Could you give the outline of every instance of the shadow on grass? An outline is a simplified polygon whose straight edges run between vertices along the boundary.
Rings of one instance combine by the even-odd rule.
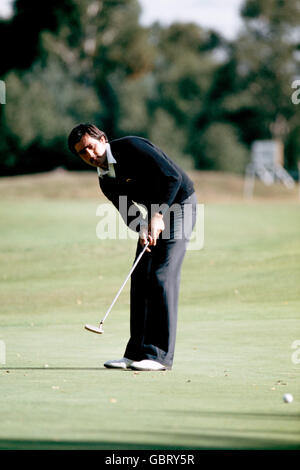
[[[277,442],[273,440],[241,438],[236,436],[226,436],[226,444],[222,446],[217,444],[219,441],[224,443],[224,436],[218,435],[210,436],[196,435],[184,436],[189,437],[194,439],[198,437],[202,445],[193,445],[189,446],[179,445],[165,445],[161,443],[146,443],[121,442],[73,441],[30,440],[12,439],[0,439],[0,450],[108,450],[117,450],[121,451],[126,450],[154,450],[161,451],[180,450],[184,451],[201,450],[209,450],[213,451],[224,450],[300,450],[300,445],[290,444],[285,445],[281,442]],[[206,447],[205,442],[206,438],[210,443],[212,439],[217,443],[214,445],[208,444]],[[179,435],[174,434],[173,438],[178,439]]]
[[[51,370],[85,370],[94,371],[109,370],[108,368],[102,367],[49,367],[42,366],[40,367],[33,367],[27,366],[29,367],[1,367],[0,370],[6,371],[21,370],[46,370],[44,371]]]
[[[213,413],[219,417],[224,418],[238,418],[243,419],[249,418],[266,420],[267,419],[275,419],[286,418],[294,420],[300,422],[300,414],[298,413],[292,414],[288,412],[285,413],[281,412],[270,413],[268,412],[251,412],[235,411],[229,410],[231,411],[214,411]],[[212,417],[212,411],[180,410],[168,410],[164,412],[180,415],[179,414],[183,416],[192,415],[193,417],[210,418]],[[287,405],[282,404],[286,407]]]
[[[26,367],[25,366],[23,367],[0,367],[0,371],[5,371],[24,370],[22,371],[31,370],[69,370],[80,371],[78,370],[87,371],[110,371],[114,373],[128,372],[132,372],[133,373],[138,371],[129,368],[123,369],[114,368],[100,367],[62,367],[44,366],[34,367],[30,366]],[[165,370],[156,372],[154,373],[165,373],[169,372],[168,370]],[[144,371],[143,373],[147,374],[153,371]]]
[[[29,441],[31,440],[20,440],[0,439],[0,450],[188,450],[188,447],[182,446],[165,446],[161,444],[137,444],[130,442],[98,442],[66,441],[62,441],[58,442],[37,440]]]

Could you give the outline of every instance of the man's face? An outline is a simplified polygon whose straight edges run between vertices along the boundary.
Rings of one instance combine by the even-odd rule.
[[[83,136],[79,142],[75,144],[75,149],[77,153],[82,159],[86,163],[94,167],[98,167],[103,165],[106,160],[106,141],[104,135],[99,140],[92,137],[87,133],[83,135]]]

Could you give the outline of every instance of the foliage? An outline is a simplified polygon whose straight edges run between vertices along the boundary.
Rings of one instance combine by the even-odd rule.
[[[221,171],[226,171],[236,173],[242,173],[248,160],[248,152],[244,145],[239,141],[236,129],[229,124],[214,122],[205,131],[200,138],[200,145],[197,153],[198,161],[198,168],[215,169]]]
[[[284,141],[286,149],[286,167],[295,170],[299,156],[299,107],[291,102],[291,83],[299,74],[297,26],[299,22],[299,0],[282,1],[278,0],[245,0],[241,12],[245,27],[235,41],[229,42],[213,31],[208,31],[195,24],[173,24],[167,27],[156,23],[147,29],[139,24],[140,7],[137,0],[62,0],[45,3],[34,0],[15,0],[13,17],[9,20],[0,20],[0,41],[9,45],[1,51],[0,76],[6,82],[7,104],[0,107],[1,140],[0,145],[0,171],[1,175],[42,171],[61,166],[70,169],[84,169],[84,165],[67,151],[66,141],[70,129],[80,122],[93,122],[105,130],[110,139],[128,134],[149,137],[185,168],[201,168],[243,172],[251,142],[256,139],[278,137]],[[14,37],[22,37],[22,42],[14,41]]]

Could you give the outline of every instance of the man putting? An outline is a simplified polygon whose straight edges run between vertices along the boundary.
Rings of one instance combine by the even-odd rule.
[[[131,276],[130,301],[130,337],[122,359],[106,361],[104,366],[109,368],[159,371],[172,368],[176,336],[178,301],[181,268],[188,242],[196,220],[196,198],[193,183],[181,168],[177,165],[160,149],[144,138],[132,136],[125,137],[108,142],[105,133],[92,124],[80,124],[71,131],[68,140],[69,150],[87,163],[97,169],[100,187],[105,196],[113,203],[128,226],[139,233],[135,260],[149,241],[148,249]],[[148,217],[144,219],[135,203],[143,205],[147,210]]]

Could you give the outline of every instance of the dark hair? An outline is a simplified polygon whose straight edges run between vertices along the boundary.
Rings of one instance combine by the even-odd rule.
[[[101,137],[104,136],[106,141],[108,141],[106,134],[102,131],[92,124],[87,123],[85,124],[80,124],[73,128],[68,138],[68,145],[69,149],[73,154],[77,155],[77,153],[75,149],[75,145],[80,141],[83,136],[83,135],[88,134],[92,137],[96,139],[100,140]]]

